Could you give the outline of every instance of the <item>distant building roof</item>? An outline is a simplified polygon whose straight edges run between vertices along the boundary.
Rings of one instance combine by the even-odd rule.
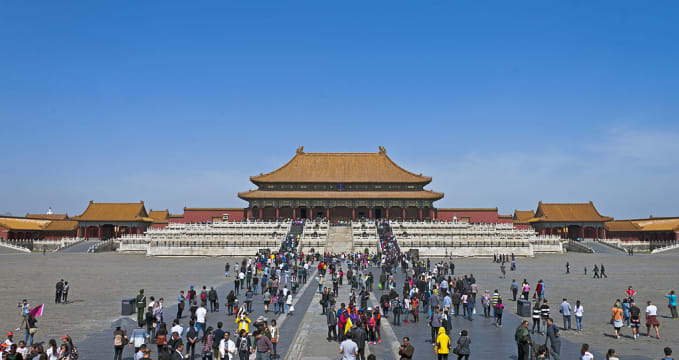
[[[299,147],[294,157],[287,163],[278,169],[268,173],[250,177],[251,181],[256,184],[263,183],[288,182],[305,183],[420,183],[426,184],[430,182],[432,178],[410,172],[400,167],[386,155],[386,151],[381,145],[378,153],[304,153],[303,147]]]
[[[54,220],[64,220],[68,219],[68,214],[33,214],[27,213],[25,217],[29,219],[35,219]]]
[[[0,227],[1,227],[7,230],[22,231],[42,231],[48,226],[51,221],[50,220],[30,219],[15,217],[4,216],[0,218]]]
[[[610,221],[605,223],[605,229],[610,232],[637,232],[642,231],[641,227],[631,221],[627,220],[618,220],[614,221]]]
[[[652,218],[644,219],[630,220],[640,227],[644,231],[679,231],[679,217],[675,217],[671,218]]]
[[[68,220],[55,220],[50,222],[44,230],[47,231],[73,231],[77,229],[78,225],[78,221]]]
[[[416,191],[273,191],[253,190],[253,191],[237,193],[239,197],[244,200],[261,199],[426,199],[437,200],[442,198],[444,194],[426,190]]]
[[[527,224],[529,220],[533,218],[535,216],[535,212],[533,210],[529,210],[525,211],[515,210],[513,217],[514,222],[519,224],[522,223]]]
[[[601,215],[596,209],[591,201],[587,203],[543,203],[540,201],[534,217],[527,221],[532,222],[604,222],[613,220],[613,218]]]
[[[71,218],[80,221],[102,221],[125,222],[153,222],[153,219],[149,217],[142,201],[138,203],[97,203],[90,201],[89,205],[82,215]]]
[[[437,211],[442,212],[440,211],[447,212],[456,212],[454,211],[461,212],[497,212],[498,208],[497,207],[495,208],[437,208]]]
[[[148,212],[148,217],[152,218],[154,223],[167,223],[168,221],[169,215],[169,211],[167,210],[152,210]]]

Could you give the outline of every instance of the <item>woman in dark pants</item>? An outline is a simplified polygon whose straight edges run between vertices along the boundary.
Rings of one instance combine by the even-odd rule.
[[[466,330],[462,330],[459,337],[457,341],[457,350],[458,360],[462,360],[463,359],[468,360],[470,356],[470,345],[471,341]]]

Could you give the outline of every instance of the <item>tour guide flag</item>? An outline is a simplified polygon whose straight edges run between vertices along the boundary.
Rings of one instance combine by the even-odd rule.
[[[33,316],[34,317],[38,317],[42,315],[44,307],[44,304],[41,304],[41,305],[34,308],[30,310],[29,314]]]
[[[352,325],[351,319],[349,318],[348,318],[345,326],[344,333],[345,334],[351,329]]]

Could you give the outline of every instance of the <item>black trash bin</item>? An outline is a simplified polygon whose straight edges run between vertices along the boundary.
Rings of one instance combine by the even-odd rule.
[[[121,311],[122,315],[131,315],[135,313],[135,305],[136,299],[134,298],[126,298],[122,300],[122,302]]]
[[[517,302],[517,313],[519,316],[526,317],[530,317],[531,315],[532,310],[531,306],[531,302],[527,300],[519,299]]]

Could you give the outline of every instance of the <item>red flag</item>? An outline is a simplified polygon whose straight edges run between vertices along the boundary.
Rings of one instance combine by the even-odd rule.
[[[34,308],[30,310],[29,314],[33,316],[34,317],[38,317],[42,315],[44,307],[44,304],[41,304],[41,305]]]

